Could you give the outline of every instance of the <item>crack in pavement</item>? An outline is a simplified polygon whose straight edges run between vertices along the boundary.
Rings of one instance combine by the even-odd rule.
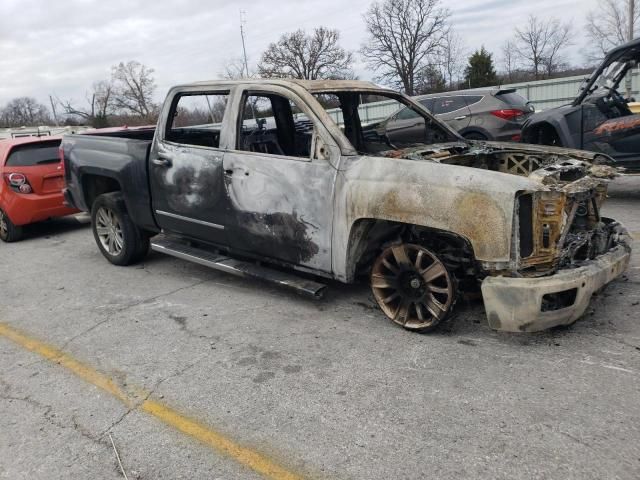
[[[4,394],[0,394],[0,400],[16,401],[25,403],[39,409],[44,410],[43,417],[46,422],[56,427],[63,429],[72,429],[77,432],[83,437],[95,443],[108,448],[109,445],[93,435],[78,423],[76,419],[72,416],[73,425],[67,425],[57,420],[55,415],[53,412],[53,406],[44,404],[34,399],[29,395],[23,397]]]
[[[179,377],[187,371],[202,361],[207,355],[201,355],[198,359],[175,372],[157,381],[153,387],[139,400],[129,406],[125,412],[121,415],[107,428],[98,435],[98,438],[101,438],[108,433],[114,428],[118,426],[132,411],[137,410],[150,398],[163,383],[170,379]]]

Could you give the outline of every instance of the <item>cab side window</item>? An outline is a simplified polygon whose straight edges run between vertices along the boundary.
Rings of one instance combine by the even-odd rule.
[[[181,94],[175,98],[166,130],[165,140],[187,145],[219,148],[221,127],[228,99],[228,92],[198,92]]]
[[[237,145],[237,150],[310,159],[313,134],[313,124],[290,99],[277,94],[265,93],[249,93],[244,96],[239,119]]]

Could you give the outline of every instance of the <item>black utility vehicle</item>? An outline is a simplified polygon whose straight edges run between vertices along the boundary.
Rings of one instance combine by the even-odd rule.
[[[624,88],[623,80],[629,80],[640,59],[640,38],[609,51],[602,63],[586,81],[577,97],[571,104],[543,111],[530,117],[523,126],[522,142],[551,145],[589,150],[606,154],[614,159],[616,166],[625,167],[628,172],[636,173],[640,172],[640,114],[634,114],[627,103],[635,101],[631,98],[626,98],[617,90]]]

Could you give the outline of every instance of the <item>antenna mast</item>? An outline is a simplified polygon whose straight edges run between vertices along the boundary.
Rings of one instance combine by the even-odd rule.
[[[242,41],[243,54],[244,64],[244,69],[246,73],[247,79],[249,76],[248,64],[247,57],[245,41],[245,35],[244,26],[246,23],[246,11],[240,9],[240,29]]]

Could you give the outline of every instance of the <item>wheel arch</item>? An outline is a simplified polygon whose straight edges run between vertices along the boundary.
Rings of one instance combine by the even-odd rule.
[[[552,118],[546,118],[524,126],[522,130],[522,143],[536,144],[553,145],[560,147],[575,148],[572,144],[571,138],[559,122]],[[560,144],[550,143],[552,135],[556,137]]]
[[[106,193],[110,193],[123,190],[120,181],[116,178],[102,173],[98,174],[89,172],[82,175],[81,179],[83,199],[89,211],[91,210],[94,202],[99,196]]]
[[[345,274],[347,282],[353,282],[360,270],[367,265],[384,246],[395,241],[415,242],[421,243],[429,239],[448,239],[465,250],[470,257],[469,261],[475,265],[476,260],[472,244],[470,240],[464,236],[451,231],[424,226],[394,221],[371,218],[360,218],[353,222],[349,234],[346,255],[346,270]]]
[[[469,134],[474,133],[480,134],[484,136],[488,140],[494,140],[495,137],[487,130],[481,127],[475,126],[470,126],[459,130],[458,133],[464,137]]]

